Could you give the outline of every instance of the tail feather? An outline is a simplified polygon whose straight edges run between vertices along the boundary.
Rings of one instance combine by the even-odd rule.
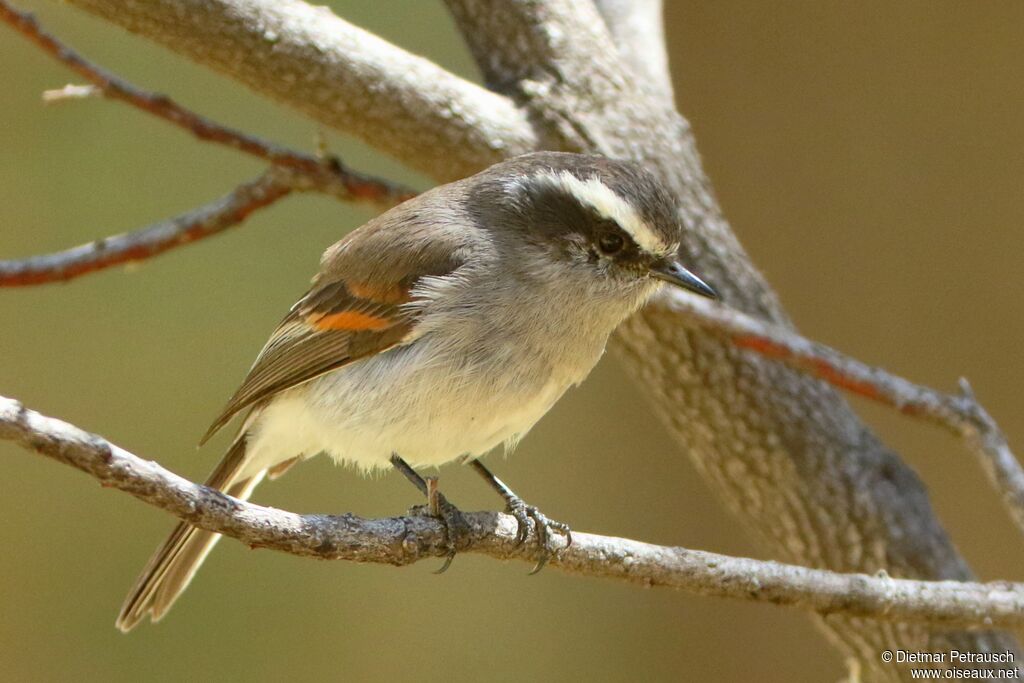
[[[117,629],[127,632],[149,615],[154,623],[161,619],[188,585],[198,568],[221,536],[181,522],[151,558],[125,600],[116,622]],[[207,480],[206,485],[223,491],[236,498],[247,499],[264,475],[264,471],[244,479],[238,479],[243,470],[245,451],[245,438],[240,436],[231,447],[220,464]]]

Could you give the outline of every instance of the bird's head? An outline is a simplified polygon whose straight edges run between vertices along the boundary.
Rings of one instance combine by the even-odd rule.
[[[598,294],[643,300],[665,282],[705,297],[716,298],[716,292],[678,260],[682,228],[675,201],[654,176],[637,164],[589,155],[543,152],[520,156],[495,166],[484,173],[471,195],[474,207],[495,234],[522,244],[521,268],[548,280],[560,278],[582,282]]]

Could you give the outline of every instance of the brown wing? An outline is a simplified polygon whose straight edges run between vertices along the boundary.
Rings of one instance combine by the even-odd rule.
[[[411,302],[413,288],[422,277],[451,275],[464,261],[467,247],[465,231],[450,230],[445,222],[422,222],[423,203],[439,200],[435,193],[427,193],[373,220],[326,251],[314,287],[291,310],[263,348],[244,381],[200,442],[204,443],[239,412],[281,392],[352,362],[387,350],[407,339],[415,324],[417,314],[404,304]],[[451,207],[444,205],[432,207],[435,212]]]

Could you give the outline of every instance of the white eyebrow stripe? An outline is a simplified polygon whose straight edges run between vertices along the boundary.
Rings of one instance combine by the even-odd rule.
[[[665,252],[668,247],[630,205],[615,192],[596,177],[582,180],[568,171],[563,171],[557,174],[552,172],[537,174],[538,179],[547,181],[592,207],[596,212],[605,218],[615,221],[636,243],[641,249],[649,253],[658,254]]]

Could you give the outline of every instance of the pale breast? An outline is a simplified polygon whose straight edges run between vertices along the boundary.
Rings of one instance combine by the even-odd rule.
[[[323,450],[339,461],[366,469],[389,466],[390,454],[397,453],[415,466],[437,466],[466,455],[479,456],[505,442],[514,442],[531,428],[571,386],[583,380],[599,358],[605,342],[559,346],[562,351],[544,354],[526,353],[517,345],[490,346],[491,354],[479,353],[481,338],[474,350],[452,345],[450,336],[443,341],[428,335],[411,344],[352,364],[279,395],[267,407],[253,429],[250,440],[253,456],[270,464],[301,453],[308,458]]]

